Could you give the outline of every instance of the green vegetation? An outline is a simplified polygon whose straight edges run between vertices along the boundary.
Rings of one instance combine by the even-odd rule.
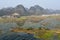
[[[52,39],[52,37],[54,33],[50,31],[48,32],[44,30],[44,32],[42,29],[41,31],[36,33],[38,35],[35,37],[40,38],[41,38],[45,40],[49,40],[51,37]]]
[[[5,27],[6,28],[5,26],[4,27],[1,26],[4,25],[8,26],[6,30],[10,30],[11,32],[26,32],[26,33],[31,33],[34,34],[36,38],[40,38],[45,40],[50,40],[54,38],[54,36],[56,36],[57,35],[58,38],[57,38],[59,40],[60,39],[60,33],[56,33],[58,30],[57,29],[59,29],[60,28],[60,20],[59,20],[60,19],[59,16],[48,16],[48,17],[41,17],[40,15],[39,17],[27,17],[27,16],[24,16],[24,17],[23,16],[19,18],[2,18],[0,19],[0,23],[2,23],[2,24],[0,24],[1,27],[4,28]],[[12,30],[9,29],[10,28],[9,24],[11,24],[11,23],[16,23],[13,25],[13,24],[12,25],[11,27]],[[17,25],[17,26],[13,27],[12,26]],[[55,28],[57,31],[54,30]],[[0,34],[2,31],[0,31]],[[3,24],[4,22],[5,24]],[[56,35],[54,35],[55,33]],[[5,29],[4,30],[5,31]],[[7,24],[6,23],[7,23]],[[9,27],[9,28],[8,28]],[[53,30],[52,29],[53,29]],[[60,32],[60,31],[59,32]]]

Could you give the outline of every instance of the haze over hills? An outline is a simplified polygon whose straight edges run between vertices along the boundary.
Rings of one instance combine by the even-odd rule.
[[[22,5],[17,5],[17,6],[13,8],[14,7],[11,7],[0,9],[0,16],[9,15],[14,14],[12,13],[17,13],[21,15],[19,16],[26,16],[33,15],[37,15],[50,14],[60,14],[60,10],[55,10],[49,9],[45,9],[38,5],[32,6],[28,9],[29,8],[26,8]]]

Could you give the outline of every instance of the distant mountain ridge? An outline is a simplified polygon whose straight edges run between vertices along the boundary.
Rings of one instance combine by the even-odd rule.
[[[13,8],[13,7],[6,8],[0,9],[0,16],[9,15],[14,14],[12,13],[17,13],[21,15],[19,16],[26,16],[33,15],[37,15],[50,14],[60,14],[60,10],[55,10],[45,9],[38,5],[33,6],[28,9],[29,8],[26,8],[22,5],[17,5],[17,6]]]

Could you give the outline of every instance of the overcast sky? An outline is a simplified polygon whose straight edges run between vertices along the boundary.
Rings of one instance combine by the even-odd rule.
[[[58,9],[59,11],[60,7],[60,0],[0,0],[0,10],[1,8],[10,7],[14,7],[19,4],[21,4],[28,8],[35,5],[38,5],[44,8],[54,9]]]

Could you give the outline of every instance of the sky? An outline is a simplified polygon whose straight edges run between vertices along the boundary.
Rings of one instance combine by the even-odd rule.
[[[31,6],[38,5],[46,9],[47,7],[49,9],[60,10],[60,0],[0,0],[0,10],[1,8],[14,7],[20,4],[21,4],[25,7],[30,8]]]

